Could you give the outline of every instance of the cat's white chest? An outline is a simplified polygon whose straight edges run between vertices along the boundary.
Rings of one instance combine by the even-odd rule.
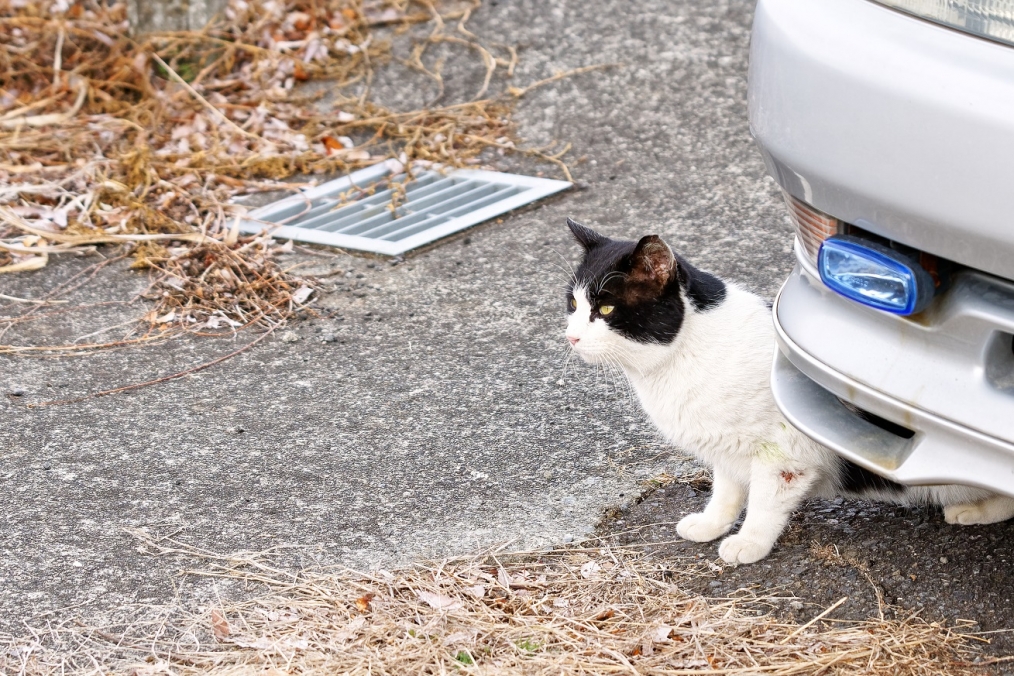
[[[683,373],[683,377],[677,377],[681,370],[674,369],[672,377],[660,377],[638,381],[633,379],[633,384],[643,408],[655,426],[667,440],[703,459],[711,459],[715,453],[721,453],[734,437],[741,436],[743,431],[739,425],[735,425],[737,402],[727,396],[721,396],[723,391],[728,392],[727,385],[717,378],[697,377],[704,374]]]
[[[755,312],[736,312],[739,299],[734,295],[730,303],[712,315],[699,315],[688,318],[686,329],[667,357],[643,372],[628,372],[628,376],[643,408],[657,428],[667,440],[710,464],[728,460],[749,458],[758,446],[771,436],[780,418],[769,389],[770,347],[773,341],[769,322]]]

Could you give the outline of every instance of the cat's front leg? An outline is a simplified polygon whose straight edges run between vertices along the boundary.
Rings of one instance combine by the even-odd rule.
[[[682,538],[697,542],[708,542],[716,539],[726,533],[739,516],[746,498],[746,488],[728,473],[716,466],[713,471],[713,481],[712,496],[703,512],[689,514],[677,524],[677,532]]]
[[[751,465],[751,478],[746,516],[739,532],[725,539],[718,548],[721,559],[734,564],[744,564],[756,562],[768,554],[784,529],[792,512],[810,493],[819,477],[815,469],[800,469],[754,459]]]

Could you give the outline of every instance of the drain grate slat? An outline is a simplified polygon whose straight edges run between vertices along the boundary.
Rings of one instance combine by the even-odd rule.
[[[450,220],[446,217],[435,214],[417,214],[409,218],[405,219],[406,223],[399,223],[394,229],[390,228],[386,231],[377,235],[378,238],[385,241],[396,242],[417,232],[422,232],[436,225],[444,223]]]
[[[438,195],[433,195],[433,203],[424,205],[410,203],[404,208],[409,215],[403,218],[391,219],[391,221],[368,231],[360,231],[359,235],[395,241],[401,237],[389,237],[406,229],[413,225],[413,231],[418,231],[414,217],[418,215],[444,215],[443,220],[447,220],[446,211],[452,210],[465,212],[469,208],[481,201],[485,204],[491,202],[490,197],[494,197],[493,201],[500,199],[503,192],[513,190],[508,186],[502,186],[470,182],[471,186],[469,190],[447,198],[442,198]],[[428,206],[426,211],[421,210]]]
[[[495,193],[486,197],[464,205],[440,215],[443,219],[452,219],[470,211],[480,209],[495,203],[505,196],[501,193]],[[383,238],[393,241],[397,241],[415,234],[419,232],[419,228],[409,227],[402,229]],[[513,191],[517,189],[508,187],[508,191]]]
[[[500,191],[493,186],[487,185],[477,187],[466,193],[458,196],[454,199],[436,206],[427,213],[433,216],[439,216],[446,220],[452,217],[446,212],[459,210],[464,213],[474,208],[480,208],[487,203],[501,199],[501,193],[510,188],[503,187]],[[392,241],[396,241],[420,230],[413,223],[405,222],[398,227],[374,234],[375,236]],[[410,233],[403,232],[411,229]]]
[[[295,206],[275,216],[272,220],[293,219],[287,224],[300,227],[315,227],[313,224],[319,216],[339,210],[348,209],[345,213],[353,212],[361,210],[372,204],[383,203],[387,201],[393,193],[391,189],[358,199],[350,204],[340,194],[323,198],[318,201],[317,205],[307,209],[305,203],[297,207]],[[389,179],[389,181],[405,180],[405,174],[400,174]],[[430,183],[435,177],[429,176],[422,179]],[[328,223],[329,219],[325,218],[319,222]]]
[[[322,225],[313,226],[329,232],[337,232],[343,234],[356,234],[363,229],[357,226],[364,225],[366,221],[390,212],[390,201],[394,194],[394,190],[388,190],[375,196],[380,199],[370,198],[370,208],[359,209],[357,205],[346,206],[331,212],[331,220]],[[408,198],[410,203],[417,198],[422,198],[455,186],[456,182],[448,178],[431,184],[417,192],[413,191]]]
[[[423,212],[429,207],[439,204],[443,201],[464,194],[478,186],[472,181],[464,181],[455,184],[420,200],[409,202],[395,210],[385,207],[383,211],[352,225],[343,226],[338,232],[342,234],[351,234],[369,237],[368,232],[377,226],[393,221],[397,218]]]
[[[479,187],[464,194],[460,195],[456,199],[447,200],[440,204],[433,207],[432,211],[436,213],[444,213],[452,211],[457,211],[462,207],[467,206],[487,197],[495,195],[501,197],[519,192],[517,188],[508,186],[494,184]]]
[[[319,228],[323,226],[329,226],[325,229],[331,231],[338,227],[336,224],[343,221],[353,222],[367,214],[380,213],[391,199],[395,192],[393,189],[387,189],[361,198],[347,205],[340,200],[332,200],[316,209],[311,209],[312,218],[309,213],[306,217],[292,221],[291,225],[306,228]]]
[[[329,245],[390,255],[398,255],[570,187],[569,182],[476,170],[459,170],[443,173],[432,170],[415,171],[410,177],[396,161],[376,165],[253,211],[239,224],[242,232],[253,233],[269,230],[274,237]]]

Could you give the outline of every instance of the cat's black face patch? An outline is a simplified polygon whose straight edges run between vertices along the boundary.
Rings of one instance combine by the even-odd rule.
[[[636,242],[609,240],[586,252],[585,259],[577,270],[575,286],[586,289],[592,309],[592,318],[601,317],[614,330],[630,340],[647,343],[670,343],[676,337],[683,321],[685,312],[679,281],[675,279],[653,293],[644,293],[645,289],[631,289],[631,256],[636,246]],[[598,310],[603,306],[610,306],[614,309],[607,315],[601,315]]]
[[[612,329],[631,340],[644,343],[671,343],[679,332],[688,309],[684,301],[684,293],[692,305],[691,311],[704,312],[720,304],[726,296],[726,285],[718,278],[698,270],[676,255],[657,237],[645,237],[639,242],[609,239],[568,219],[572,232],[585,249],[585,256],[567,293],[568,311],[573,311],[573,292],[576,287],[587,289],[588,299],[592,307],[592,319],[601,317]],[[604,306],[613,308],[607,315],[598,311]]]

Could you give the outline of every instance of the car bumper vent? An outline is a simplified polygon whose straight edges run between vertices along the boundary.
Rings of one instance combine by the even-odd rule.
[[[399,162],[379,164],[264,206],[250,213],[240,222],[240,231],[255,234],[267,230],[274,237],[396,256],[570,187],[570,182],[479,170],[454,170],[445,173],[428,169],[405,173]]]

